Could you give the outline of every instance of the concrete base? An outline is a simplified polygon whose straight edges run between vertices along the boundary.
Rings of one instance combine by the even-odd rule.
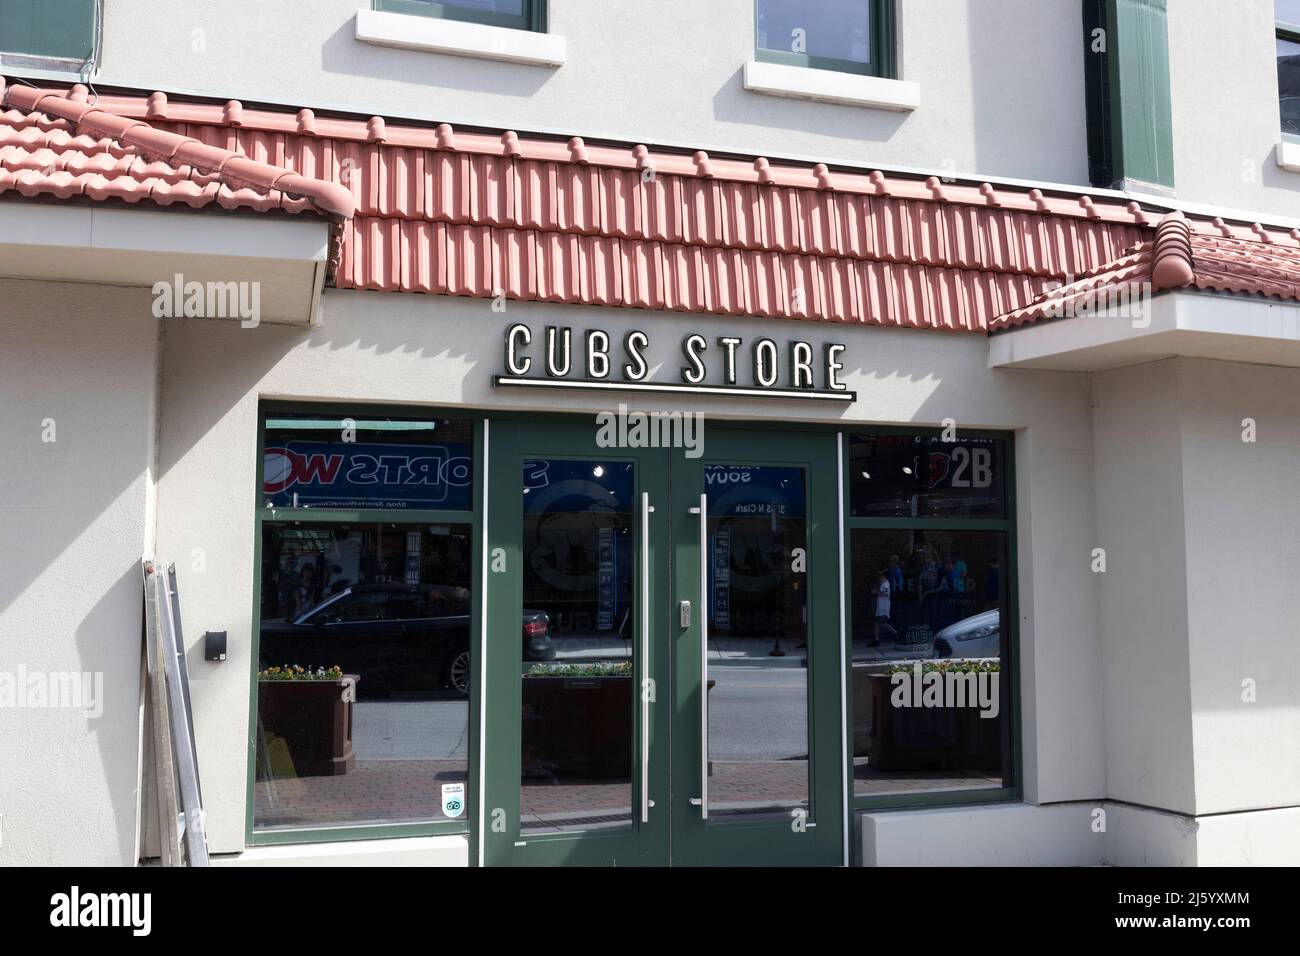
[[[417,866],[464,867],[469,865],[469,840],[465,835],[342,842],[305,845],[263,846],[250,848],[239,854],[212,857],[213,866]]]
[[[1300,866],[1300,807],[1194,817],[1118,803],[1102,802],[1037,805],[1023,804],[860,814],[858,825],[862,866]]]

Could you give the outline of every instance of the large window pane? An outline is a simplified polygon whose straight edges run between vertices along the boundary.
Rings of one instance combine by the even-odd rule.
[[[263,471],[263,496],[265,505],[279,507],[469,510],[472,506],[472,424],[469,420],[438,418],[394,418],[359,414],[351,417],[304,413],[275,414],[267,418]]]
[[[916,792],[997,788],[1010,784],[1010,685],[1002,670],[1007,648],[1007,534],[1000,531],[854,529],[852,533],[852,677],[854,792],[860,796]]]
[[[845,61],[866,65],[871,63],[871,0],[757,0],[757,48],[764,50]]]
[[[808,633],[806,567],[798,556],[808,551],[805,470],[798,467],[717,464],[704,466],[708,504],[708,646],[707,655],[709,813],[713,823],[777,816],[788,819],[791,811],[809,806]]]
[[[539,23],[542,9],[537,6],[545,0],[375,0],[375,6],[377,10],[458,20],[488,25],[522,29],[535,29]]]
[[[1278,37],[1276,41],[1276,48],[1280,119],[1282,132],[1300,135],[1300,43]]]
[[[946,442],[938,436],[884,433],[851,435],[849,445],[851,506],[852,517],[888,518],[907,517],[944,518],[1006,518],[1007,468],[1007,438],[965,437]]]
[[[261,606],[254,825],[259,829],[444,819],[442,785],[464,785],[467,771],[468,695],[473,639],[471,525],[464,524],[265,522],[262,526]]]
[[[633,464],[607,461],[547,459],[524,462],[520,492],[523,523],[523,596],[521,611],[525,631],[544,621],[553,635],[543,653],[526,644],[522,656],[520,827],[530,833],[631,827],[634,697],[633,651],[636,615],[633,581],[636,560],[635,473]]]

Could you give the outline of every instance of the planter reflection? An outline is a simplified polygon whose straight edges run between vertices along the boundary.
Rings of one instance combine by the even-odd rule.
[[[615,782],[630,781],[633,704],[633,682],[630,665],[621,664],[612,666],[547,668],[541,665],[522,678],[522,745],[523,773],[526,778],[547,777]]]
[[[874,771],[967,771],[998,772],[1002,769],[1001,716],[983,717],[981,708],[971,701],[962,707],[952,704],[937,706],[894,706],[892,696],[895,685],[887,668],[855,666],[853,670],[854,720],[853,737],[854,757],[867,757],[867,765]]]
[[[269,679],[259,674],[258,689],[258,715],[263,753],[257,763],[257,779],[345,775],[354,768],[353,735],[353,705],[358,675],[343,675],[329,679]]]

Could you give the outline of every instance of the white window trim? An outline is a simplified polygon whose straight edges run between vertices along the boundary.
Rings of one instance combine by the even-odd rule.
[[[743,81],[745,89],[755,93],[885,110],[908,111],[917,109],[920,104],[920,85],[914,82],[805,67],[751,60],[744,64]]]
[[[548,67],[562,67],[566,58],[566,42],[564,36],[444,19],[360,8],[356,14],[355,35],[358,41],[389,47]]]
[[[1293,142],[1281,139],[1276,146],[1275,158],[1277,165],[1283,169],[1293,172],[1300,172],[1300,142]]]

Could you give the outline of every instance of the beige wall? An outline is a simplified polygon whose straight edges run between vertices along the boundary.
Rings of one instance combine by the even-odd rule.
[[[1106,692],[1108,796],[1182,813],[1211,814],[1300,805],[1300,670],[1294,644],[1300,601],[1293,572],[1300,558],[1300,519],[1294,510],[1294,478],[1300,466],[1300,370],[1193,359],[1170,359],[1095,375],[1098,542],[1108,550],[1108,571],[1101,578],[1100,621]],[[1255,420],[1256,441],[1243,441],[1243,420]],[[1252,682],[1256,700],[1249,702],[1246,682]]]
[[[1186,511],[1188,637],[1197,812],[1201,814],[1300,806],[1300,659],[1295,638],[1300,631],[1300,521],[1296,485],[1300,469],[1300,370],[1188,359],[1178,363]],[[1255,421],[1255,441],[1243,441],[1243,419]],[[1254,703],[1245,701],[1243,681],[1254,684]]]
[[[900,76],[921,84],[921,107],[908,113],[799,101],[750,93],[742,87],[741,67],[755,55],[754,0],[548,0],[550,32],[566,37],[568,60],[558,69],[372,46],[355,40],[355,12],[370,0],[313,0],[309,17],[295,0],[108,0],[99,83],[400,117],[725,150],[752,154],[809,156],[815,161],[914,166],[941,171],[1087,183],[1081,12],[1071,0],[900,0]]]
[[[1092,574],[1100,585],[1098,618],[1103,661],[1108,796],[1134,803],[1184,812],[1194,811],[1187,641],[1187,596],[1183,513],[1181,442],[1176,364],[1165,362],[1124,368],[1094,375],[1097,532],[1091,548],[1105,549],[1106,572]]]
[[[143,292],[100,287],[0,280],[0,446],[6,450],[0,513],[0,674],[90,673],[89,687],[102,682],[102,714],[93,718],[78,708],[0,708],[0,865],[132,864],[135,856],[139,724],[142,585],[140,564],[148,537],[158,324],[149,314]],[[53,420],[53,442],[47,442],[46,420]]]
[[[1280,136],[1273,0],[1175,0],[1168,4],[1168,31],[1175,180],[1176,193],[1182,199],[1275,216],[1300,218],[1300,174],[1277,167],[1274,150]]]

